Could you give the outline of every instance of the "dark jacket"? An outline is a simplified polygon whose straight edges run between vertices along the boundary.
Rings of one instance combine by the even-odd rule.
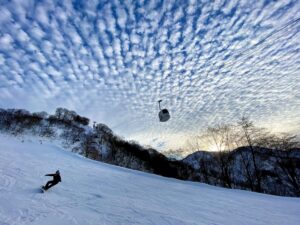
[[[60,182],[61,182],[61,177],[59,173],[54,173],[56,174],[47,174],[44,176],[53,176],[53,182],[57,183]]]

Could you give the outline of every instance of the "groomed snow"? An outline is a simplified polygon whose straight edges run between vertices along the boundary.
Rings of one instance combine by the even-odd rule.
[[[25,224],[46,225],[106,225],[110,224],[119,225],[124,224],[161,225],[168,224],[231,225],[271,224],[286,225],[299,224],[300,218],[300,199],[267,195],[237,190],[225,189],[198,183],[181,181],[121,168],[90,160],[64,150],[53,143],[45,142],[41,143],[37,140],[25,140],[24,142],[19,138],[0,135],[0,225],[21,225]],[[61,172],[62,182],[43,194],[38,192],[39,187],[49,179],[43,174],[55,172],[58,168]]]

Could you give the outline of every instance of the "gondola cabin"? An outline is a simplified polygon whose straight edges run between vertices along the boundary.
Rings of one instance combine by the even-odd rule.
[[[158,115],[159,117],[160,122],[165,122],[169,120],[170,118],[170,114],[168,110],[166,109],[161,109],[160,104],[160,102],[163,100],[159,100],[158,103],[159,103],[159,107],[160,111]]]

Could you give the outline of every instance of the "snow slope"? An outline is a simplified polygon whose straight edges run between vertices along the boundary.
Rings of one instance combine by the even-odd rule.
[[[0,135],[0,225],[21,225],[25,224],[46,225],[79,225],[134,224],[153,225],[176,224],[180,225],[187,224],[218,224],[222,225],[245,224],[268,224],[277,225],[299,224],[300,218],[300,199],[267,195],[238,190],[225,189],[198,183],[182,181],[126,169],[90,160],[62,149],[54,143],[46,142],[41,143],[37,140],[27,141],[8,136]],[[62,182],[42,195],[38,190],[40,185],[45,183],[48,179],[43,175],[57,170],[61,170]]]

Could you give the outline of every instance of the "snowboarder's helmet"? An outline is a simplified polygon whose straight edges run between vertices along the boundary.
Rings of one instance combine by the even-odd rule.
[[[56,174],[60,174],[59,169],[58,171],[57,169]]]

